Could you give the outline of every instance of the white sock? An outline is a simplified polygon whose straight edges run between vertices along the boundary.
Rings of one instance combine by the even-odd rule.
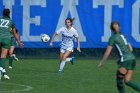
[[[4,69],[3,68],[2,73],[6,73],[6,70]]]
[[[60,71],[62,71],[65,65],[65,62],[67,61],[62,61],[60,64],[59,72]]]
[[[4,68],[0,67],[0,71],[3,71],[3,69]]]
[[[72,59],[73,58],[66,58],[66,62],[70,62]]]

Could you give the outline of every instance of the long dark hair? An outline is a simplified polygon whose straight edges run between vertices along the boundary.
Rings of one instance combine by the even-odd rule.
[[[10,19],[10,9],[3,9],[3,16],[9,17]]]

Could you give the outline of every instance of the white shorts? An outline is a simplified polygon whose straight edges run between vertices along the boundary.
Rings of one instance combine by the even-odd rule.
[[[61,46],[60,51],[61,53],[65,53],[67,51],[73,52],[73,47],[71,47]]]

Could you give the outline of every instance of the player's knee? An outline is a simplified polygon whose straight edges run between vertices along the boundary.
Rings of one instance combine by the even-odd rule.
[[[66,60],[67,57],[65,56],[63,56],[62,60]]]
[[[2,60],[4,58],[6,58],[6,55],[1,55]]]
[[[119,78],[124,79],[125,75],[126,74],[119,72],[121,71],[117,71],[117,75],[116,73],[117,78]]]
[[[125,75],[127,72],[128,71],[124,68],[120,68],[118,71],[122,74]]]

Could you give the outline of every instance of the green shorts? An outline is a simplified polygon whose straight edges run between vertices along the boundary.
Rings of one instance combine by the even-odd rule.
[[[16,41],[14,37],[11,38],[11,42],[10,46],[15,46],[16,45]]]
[[[10,48],[11,40],[12,39],[6,38],[0,38],[0,42],[1,48],[9,49]]]
[[[128,61],[120,62],[118,64],[118,68],[122,68],[122,67],[127,69],[128,70],[134,70],[136,66],[136,60],[126,60]]]

